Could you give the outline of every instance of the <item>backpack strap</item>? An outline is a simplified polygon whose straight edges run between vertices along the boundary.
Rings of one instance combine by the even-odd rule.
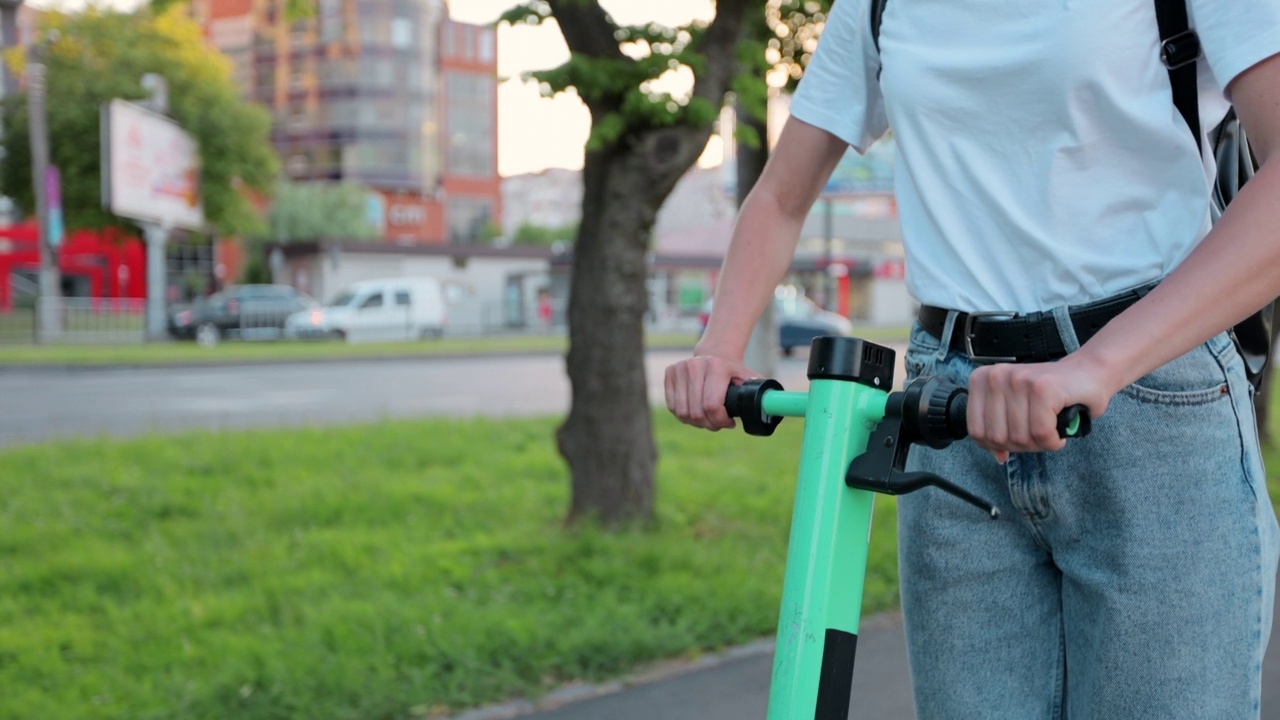
[[[1161,42],[1160,58],[1168,70],[1174,103],[1188,125],[1199,148],[1203,152],[1200,121],[1197,73],[1197,62],[1202,56],[1202,47],[1197,34],[1190,28],[1186,4],[1186,0],[1154,0]]]
[[[870,0],[870,25],[873,41],[878,54],[880,50],[879,38],[883,15],[888,0]]]

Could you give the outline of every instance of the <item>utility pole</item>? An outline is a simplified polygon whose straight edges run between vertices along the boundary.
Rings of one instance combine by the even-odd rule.
[[[167,339],[166,305],[166,287],[167,283],[166,248],[170,228],[155,222],[141,222],[146,249],[147,288],[146,311],[146,336],[149,341],[159,341]],[[167,80],[157,73],[148,73],[141,78],[142,87],[150,92],[150,96],[140,104],[161,115],[167,115],[169,107]]]
[[[824,310],[835,311],[839,305],[835,302],[835,277],[832,273],[833,262],[834,222],[833,200],[829,197],[824,197],[824,256],[825,266],[823,276],[823,300]]]
[[[740,208],[761,174],[769,155],[768,143],[767,120],[755,117],[750,109],[740,101],[735,101],[736,124],[753,129],[759,142],[754,146],[741,139],[736,142],[736,181],[737,203]],[[768,302],[753,331],[744,354],[744,365],[766,377],[775,377],[777,373],[777,357],[779,346],[779,333],[774,311],[773,288],[769,288]]]
[[[40,265],[39,276],[38,322],[40,342],[55,340],[61,333],[61,283],[57,243],[59,239],[51,230],[48,192],[50,155],[46,108],[46,69],[43,61],[46,45],[57,41],[56,31],[51,31],[45,41],[32,47],[26,69],[30,142]]]

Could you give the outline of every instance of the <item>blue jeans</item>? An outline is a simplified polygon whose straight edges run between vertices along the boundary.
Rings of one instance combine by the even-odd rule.
[[[912,448],[908,469],[929,470],[966,487],[1003,510],[1000,521],[935,488],[899,498],[901,590],[916,708],[921,720],[1092,718],[1108,720],[1259,717],[1261,663],[1270,631],[1280,531],[1267,495],[1249,387],[1233,344],[1224,333],[1119,392],[1087,438],[1069,441],[1061,452],[1016,454],[1003,467],[969,440],[942,450]],[[942,375],[965,385],[974,366],[965,356],[943,350],[948,344],[915,327],[906,356],[908,375]],[[1063,338],[1069,350],[1079,345],[1069,328]]]

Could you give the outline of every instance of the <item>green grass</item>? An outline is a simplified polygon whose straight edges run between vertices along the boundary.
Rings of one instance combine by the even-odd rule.
[[[232,364],[250,362],[294,362],[370,358],[409,358],[487,353],[564,352],[568,343],[563,335],[517,335],[446,339],[416,343],[388,343],[350,344],[335,342],[225,342],[214,348],[204,348],[190,342],[124,345],[58,345],[4,344],[3,326],[0,326],[0,366],[63,365],[81,366],[134,365]],[[692,333],[656,333],[646,336],[646,345],[651,348],[692,348],[698,338]],[[908,332],[906,327],[858,327],[856,333],[865,339],[878,342],[905,342]]]
[[[557,335],[513,335],[469,338],[448,338],[417,343],[383,343],[351,344],[321,341],[241,342],[225,342],[213,348],[205,348],[189,342],[125,345],[0,345],[0,366],[45,365],[137,365],[232,364],[248,362],[285,362],[400,357],[408,358],[489,353],[562,352],[567,346],[565,338]],[[692,347],[696,339],[690,334],[664,334],[647,337],[645,342],[653,347]]]
[[[395,422],[354,429],[192,435],[135,440],[70,442],[3,451],[0,458],[0,718],[411,718],[541,691],[568,680],[608,678],[648,660],[688,655],[767,635],[776,621],[801,423],[784,424],[772,440],[691,431],[662,416],[657,422],[661,452],[658,528],[652,532],[561,531],[568,486],[565,468],[552,450],[552,420]],[[867,611],[889,608],[897,602],[893,502],[878,502]]]

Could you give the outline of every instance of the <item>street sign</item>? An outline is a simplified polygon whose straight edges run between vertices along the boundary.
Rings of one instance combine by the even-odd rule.
[[[45,185],[47,216],[46,234],[49,246],[56,249],[60,247],[65,236],[63,211],[61,199],[60,174],[57,166],[51,165],[47,167],[45,178]]]

